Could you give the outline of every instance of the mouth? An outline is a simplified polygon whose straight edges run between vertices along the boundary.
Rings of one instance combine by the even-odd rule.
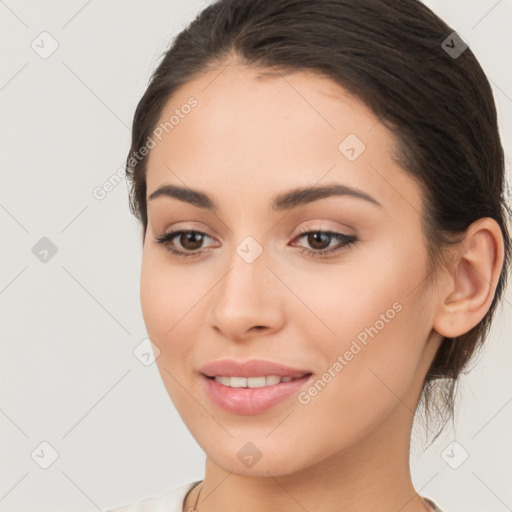
[[[233,360],[221,360],[205,366],[198,372],[203,383],[205,393],[214,404],[230,413],[240,415],[251,415],[264,412],[285,401],[300,392],[307,384],[314,374],[310,371],[295,369],[272,362],[260,360],[253,360],[241,363]]]
[[[228,359],[222,359],[207,364],[200,368],[198,371],[207,377],[220,377],[227,376],[231,378],[243,377],[247,378],[288,377],[294,378],[301,377],[308,373],[312,373],[307,369],[303,369],[293,368],[280,363],[259,359],[255,359],[244,361],[239,361]]]
[[[247,377],[227,376],[209,376],[203,375],[207,378],[212,379],[216,382],[224,386],[234,388],[251,388],[251,389],[267,387],[289,382],[301,379],[311,374],[307,373],[297,377],[285,376],[280,376],[274,375],[253,377],[245,378]]]

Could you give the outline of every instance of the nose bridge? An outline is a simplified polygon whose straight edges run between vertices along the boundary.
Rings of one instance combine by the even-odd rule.
[[[226,276],[222,287],[222,294],[226,300],[239,300],[241,305],[245,303],[261,302],[261,293],[265,287],[261,285],[268,282],[267,256],[262,245],[255,238],[248,236],[241,241],[234,249],[229,259],[229,272]]]
[[[221,330],[229,337],[240,338],[252,327],[263,327],[276,329],[282,320],[281,313],[275,299],[275,294],[271,281],[273,276],[267,267],[268,259],[263,247],[255,238],[248,236],[241,241],[234,249],[227,263],[229,267],[214,296],[212,308],[212,324]]]
[[[263,246],[251,235],[247,236],[236,246],[235,251],[239,258],[245,262],[246,264],[251,265],[259,259],[261,261],[261,257],[264,251]]]

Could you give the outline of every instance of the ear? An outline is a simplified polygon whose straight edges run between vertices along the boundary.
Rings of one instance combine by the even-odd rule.
[[[434,320],[433,328],[442,336],[452,338],[465,334],[481,321],[487,312],[493,300],[498,280],[502,269],[504,256],[504,242],[500,227],[494,219],[486,217],[479,219],[469,226],[464,239],[457,247],[445,280],[439,288],[439,304]]]

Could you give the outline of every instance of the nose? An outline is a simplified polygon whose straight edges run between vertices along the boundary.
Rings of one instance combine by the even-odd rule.
[[[235,341],[243,341],[252,337],[266,335],[277,332],[283,327],[285,319],[284,307],[283,286],[266,264],[265,252],[254,261],[250,263],[235,253],[230,262],[230,267],[212,291],[210,314],[210,324],[214,329],[228,338]]]

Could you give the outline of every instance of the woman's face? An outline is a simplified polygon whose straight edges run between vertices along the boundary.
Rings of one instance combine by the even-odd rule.
[[[312,465],[339,453],[408,435],[421,384],[441,338],[432,328],[435,314],[435,294],[430,294],[426,251],[420,224],[422,203],[419,187],[393,160],[394,138],[365,106],[331,81],[309,73],[293,73],[281,77],[257,78],[257,71],[233,63],[223,71],[212,71],[183,86],[170,100],[161,117],[162,126],[153,133],[147,173],[148,221],[143,254],[141,278],[142,311],[149,336],[160,352],[157,362],[161,377],[182,418],[211,461],[229,471],[256,476],[287,474]],[[165,186],[180,187],[181,199],[163,192],[150,199],[154,192]],[[154,238],[184,230],[164,245]],[[234,367],[214,366],[217,361],[234,361]],[[250,360],[268,362],[242,366]],[[323,187],[340,187],[328,193]],[[236,378],[213,379],[213,375]]]

